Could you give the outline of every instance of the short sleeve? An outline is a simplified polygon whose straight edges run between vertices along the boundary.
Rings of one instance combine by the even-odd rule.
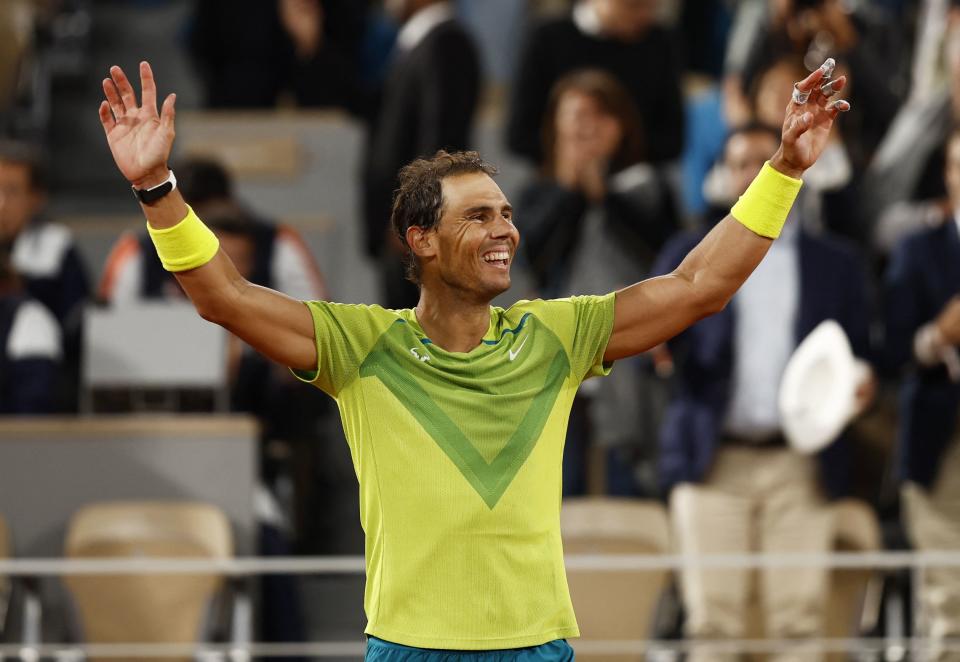
[[[604,363],[603,357],[613,329],[615,292],[601,296],[576,296],[542,302],[542,316],[544,320],[559,337],[570,352],[571,369],[575,377],[580,380],[595,376],[606,376],[612,368],[612,363]]]
[[[377,306],[332,303],[323,301],[305,302],[312,315],[318,359],[317,369],[310,371],[291,370],[297,378],[313,385],[335,398],[357,375],[361,364],[382,333],[396,318],[396,314]]]

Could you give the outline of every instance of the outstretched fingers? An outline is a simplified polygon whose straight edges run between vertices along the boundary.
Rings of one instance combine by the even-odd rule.
[[[176,111],[175,106],[176,98],[176,94],[170,94],[165,98],[161,111],[160,120],[163,127],[173,132]]]
[[[131,84],[122,70],[119,66],[113,66],[110,70],[111,77],[116,87],[125,108],[127,112],[135,112],[138,108],[136,96]]]
[[[115,118],[118,120],[126,115],[126,109],[115,84],[111,78],[107,78],[102,81],[102,85],[106,100]]]
[[[99,114],[100,120],[106,134],[108,134],[116,125],[116,121],[108,101],[103,100],[99,108]]]
[[[142,106],[148,109],[155,117],[157,110],[157,90],[155,81],[152,70],[148,62],[142,61],[139,66],[141,84],[142,102]]]

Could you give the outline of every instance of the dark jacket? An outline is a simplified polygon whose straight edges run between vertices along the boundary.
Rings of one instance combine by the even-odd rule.
[[[459,150],[468,148],[472,123],[480,92],[481,68],[478,52],[472,38],[456,20],[448,20],[436,26],[408,52],[398,52],[388,76],[377,113],[370,129],[366,149],[363,178],[364,190],[365,245],[369,255],[376,256],[381,252],[389,225],[393,191],[397,188],[397,176],[400,169],[416,158],[432,156],[438,149]]]
[[[54,408],[54,394],[58,376],[58,365],[56,361],[43,357],[30,357],[14,359],[7,355],[6,350],[17,313],[29,297],[21,295],[0,296],[0,359],[0,415],[31,415],[51,413]]]
[[[670,33],[660,28],[651,28],[640,40],[629,42],[595,37],[581,32],[571,17],[547,21],[535,28],[528,36],[520,58],[512,90],[508,121],[508,144],[511,150],[536,162],[542,159],[541,130],[552,87],[564,75],[578,69],[597,68],[612,73],[626,88],[637,105],[644,129],[647,158],[654,163],[678,158],[682,149],[684,125],[684,111],[680,84],[682,70],[678,45]]]
[[[541,178],[533,182],[524,189],[518,200],[516,218],[523,240],[520,245],[530,265],[539,289],[546,296],[559,296],[582,234],[584,218],[588,210],[588,200],[581,192],[568,189],[551,180]],[[639,268],[647,269],[664,243],[677,229],[675,205],[665,182],[661,182],[653,200],[639,200],[628,192],[608,192],[602,203],[605,230],[614,238],[624,250],[634,256]]]
[[[671,341],[676,368],[675,390],[661,432],[660,470],[662,486],[667,492],[681,482],[699,483],[706,477],[720,443],[722,427],[731,395],[734,344],[735,306],[730,305],[719,313],[702,320]],[[817,237],[802,231],[798,237],[800,286],[795,334],[797,344],[825,319],[836,319],[848,335],[855,355],[868,356],[869,332],[868,296],[864,274],[855,252],[839,240]],[[849,446],[842,437],[819,454],[821,480],[828,495],[835,498],[848,494],[851,486]],[[702,237],[702,233],[682,235],[667,244],[654,269],[657,275],[671,272]]]
[[[944,367],[922,368],[913,359],[913,339],[918,328],[935,318],[950,298],[960,292],[960,239],[955,222],[951,219],[937,228],[923,231],[906,238],[893,253],[887,271],[885,308],[886,328],[886,358],[893,368],[906,368],[900,395],[900,442],[898,452],[898,472],[901,479],[916,482],[925,487],[932,485],[937,475],[943,455],[956,429],[958,410],[960,406],[960,385],[951,382]]]

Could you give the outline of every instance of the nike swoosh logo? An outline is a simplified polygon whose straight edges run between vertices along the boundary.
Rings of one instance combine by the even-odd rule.
[[[509,359],[511,362],[515,360],[517,356],[523,348],[529,336],[526,336],[516,351],[508,350]]]

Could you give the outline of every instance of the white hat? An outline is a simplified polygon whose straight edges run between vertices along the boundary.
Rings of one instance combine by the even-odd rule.
[[[779,407],[783,432],[792,448],[802,453],[812,454],[821,450],[834,441],[856,414],[856,390],[869,366],[854,358],[848,338],[841,327],[835,320],[826,320],[816,327],[795,350],[786,367],[779,391]]]

